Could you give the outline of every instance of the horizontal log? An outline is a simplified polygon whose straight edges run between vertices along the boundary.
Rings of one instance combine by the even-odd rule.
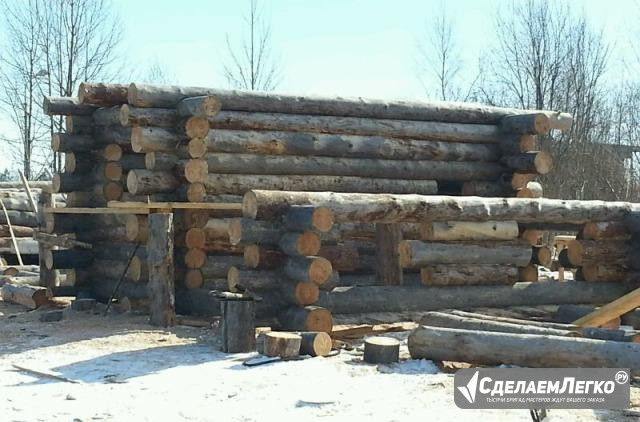
[[[519,271],[517,266],[477,264],[463,265],[455,264],[457,265],[432,265],[427,267],[421,268],[420,272],[422,284],[426,286],[452,286],[513,284],[519,281]]]
[[[7,217],[8,215],[9,221],[12,225],[32,227],[38,227],[38,218],[36,213],[28,211],[7,210],[6,214],[0,211],[0,224],[7,224]]]
[[[436,121],[497,124],[507,115],[541,113],[549,117],[551,127],[558,126],[560,121],[573,120],[569,114],[546,111],[537,111],[503,108],[470,103],[390,101],[358,98],[339,98],[285,95],[259,92],[235,91],[196,87],[158,86],[138,84],[130,84],[129,89],[128,103],[141,107],[175,107],[183,98],[203,95],[212,96],[219,100],[223,110],[237,110],[254,112],[267,111],[282,113],[316,114],[328,116],[347,116]]]
[[[46,304],[50,303],[50,295],[47,288],[43,287],[24,285],[13,285],[8,283],[1,286],[1,292],[3,301],[22,305],[30,309],[36,309]]]
[[[121,125],[126,127],[133,126],[145,126],[166,127],[170,128],[175,126],[178,120],[178,115],[175,109],[151,108],[139,108],[131,106],[127,104],[123,104],[119,110],[119,121]]]
[[[209,126],[214,129],[310,132],[350,135],[395,137],[399,138],[420,139],[432,141],[475,143],[485,144],[490,143],[499,144],[502,135],[497,126],[491,125],[451,123],[446,123],[431,121],[419,121],[361,118],[357,117],[342,117],[338,119],[334,117],[322,115],[302,115],[267,113],[256,112],[252,113],[237,111],[222,111],[215,116],[208,118]]]
[[[454,361],[485,365],[496,365],[503,364],[527,367],[548,367],[552,368],[565,367],[625,367],[634,369],[638,368],[640,360],[640,345],[633,343],[571,338],[533,334],[517,334],[421,326],[411,333],[408,340],[409,351],[413,359],[426,359]]]
[[[477,180],[494,180],[505,171],[505,168],[495,163],[481,162],[452,162],[405,160],[387,160],[363,158],[320,157],[308,156],[271,156],[247,154],[238,154],[218,153],[209,155],[206,160],[208,172],[213,173],[247,173],[269,175],[301,175],[370,177],[392,179],[407,179],[430,180],[440,179],[454,181]],[[189,180],[194,182],[203,180]]]
[[[632,203],[618,202],[543,199],[462,197],[440,196],[315,192],[296,192],[252,190],[245,194],[243,201],[243,214],[248,218],[269,220],[281,215],[290,205],[303,205],[324,206],[333,210],[335,222],[382,222],[386,223],[401,222],[446,221],[500,221],[513,220],[525,223],[563,223],[580,224],[590,221],[612,221],[624,219],[634,208]]]
[[[124,150],[129,151],[131,150],[131,138],[133,129],[128,127],[123,127],[119,125],[119,122],[115,122],[108,126],[95,125],[91,124],[91,136],[102,144],[115,144],[119,146]]]
[[[484,240],[512,240],[517,238],[519,234],[518,223],[515,221],[499,221],[477,222],[452,221],[450,222],[440,222],[426,223],[421,225],[421,240],[442,241]]]
[[[335,289],[331,292],[321,292],[317,305],[327,308],[334,314],[347,314],[371,312],[389,312],[426,311],[448,309],[466,309],[487,307],[530,306],[561,304],[574,304],[603,303],[611,301],[632,290],[634,286],[615,283],[590,283],[569,281],[563,283],[547,282],[517,283],[511,286],[466,286],[448,287],[400,286],[350,287]]]
[[[287,229],[297,231],[313,230],[322,233],[328,232],[333,226],[334,221],[332,211],[325,207],[297,206],[292,206],[283,217],[283,224]]]
[[[457,242],[447,243],[425,242],[417,240],[405,240],[400,243],[399,250],[401,265],[405,268],[421,268],[428,265],[437,264],[481,264],[526,266],[532,261],[532,249],[528,242],[518,241],[511,241]]]
[[[264,189],[285,190],[297,189],[309,191],[358,192],[382,192],[432,194],[437,193],[437,183],[432,180],[410,180],[379,178],[371,178],[347,176],[316,176],[274,175],[232,174],[214,174],[210,173],[204,183],[206,192],[212,194],[243,194],[251,187],[259,187]]]
[[[12,228],[14,236],[22,238],[28,237],[32,237],[34,232],[34,227],[14,225],[12,222]],[[2,224],[0,227],[0,237],[9,237],[11,236],[8,225]]]
[[[613,222],[587,222],[580,231],[579,237],[585,240],[623,239],[627,239],[630,237],[630,233],[626,224],[622,221],[615,221]]]
[[[309,331],[330,333],[333,328],[333,319],[330,311],[320,307],[311,305],[303,307],[289,307],[278,315],[278,319],[283,329],[293,331]]]
[[[631,249],[624,240],[605,240],[601,241],[587,240],[571,240],[567,246],[567,256],[570,263],[575,266],[582,266],[586,264],[595,264],[619,261],[624,259],[631,255]]]
[[[229,223],[228,230],[228,237],[231,244],[235,245],[244,244],[242,245],[253,244],[268,244],[273,245],[278,243],[284,232],[280,225],[249,219],[234,219]]]
[[[98,107],[88,104],[83,104],[75,98],[71,97],[66,97],[44,96],[44,100],[42,106],[44,114],[49,116],[60,115],[77,115],[90,116]]]
[[[499,197],[513,197],[515,192],[510,183],[502,181],[492,181],[472,180],[470,181],[465,181],[462,185],[460,193],[463,196]]]
[[[221,103],[216,97],[210,96],[196,96],[182,99],[176,106],[176,110],[179,115],[184,117],[195,116],[212,116],[218,113],[221,108]]]
[[[175,153],[159,152],[147,152],[144,157],[145,169],[153,171],[164,171],[173,170],[177,166],[180,159]]]
[[[316,156],[402,160],[465,161],[497,161],[501,155],[499,146],[492,144],[453,142],[431,140],[398,138],[387,136],[344,135],[332,133],[321,133],[305,132],[234,130],[216,129],[210,131],[204,139],[190,142],[189,148],[196,156],[202,156],[206,152],[246,154]]]
[[[248,268],[267,269],[273,269],[280,268],[286,262],[287,256],[282,251],[256,245],[248,245],[244,247],[243,256],[243,265]]]
[[[553,160],[550,154],[543,151],[531,151],[533,152],[522,153],[517,155],[503,156],[500,161],[506,166],[513,170],[523,174],[546,174],[550,172],[553,167]]]
[[[527,334],[548,335],[566,337],[582,337],[581,333],[575,329],[560,329],[557,324],[551,326],[535,325],[530,325],[523,321],[522,323],[510,322],[506,322],[495,320],[465,316],[443,312],[439,312],[431,311],[422,316],[420,320],[420,325],[435,327],[482,331],[498,332],[520,334]]]
[[[308,231],[302,232],[287,232],[282,235],[279,240],[278,245],[281,251],[290,256],[316,256],[321,246],[321,242],[318,236],[314,232]]]
[[[21,237],[23,238],[16,238],[16,243],[19,250],[21,254],[26,255],[37,255],[39,252],[38,247],[38,243],[35,239]],[[0,254],[17,254],[15,247],[11,237],[6,237],[4,238],[0,238]]]
[[[124,84],[90,83],[86,82],[82,82],[79,86],[77,95],[79,103],[95,105],[103,107],[125,104],[127,103],[128,91],[128,85]]]
[[[148,127],[136,126],[131,129],[130,143],[133,151],[137,153],[158,152],[175,153],[180,143],[187,140],[186,136],[167,128],[157,127]]]
[[[54,133],[51,138],[51,147],[53,151],[60,152],[89,152],[98,149],[101,143],[91,136],[70,134],[66,133]]]
[[[50,270],[57,269],[85,268],[90,266],[93,260],[93,256],[90,250],[83,249],[70,249],[66,250],[47,250],[45,256],[46,268]]]
[[[591,263],[583,265],[580,272],[576,274],[577,279],[580,275],[583,281],[594,282],[620,282],[640,280],[640,272],[630,270],[622,266],[605,262],[603,263]]]
[[[528,114],[521,114],[506,116],[500,120],[500,127],[503,132],[510,133],[540,135],[547,135],[551,127],[550,117],[543,113],[532,113]]]
[[[127,191],[135,195],[143,194],[166,193],[174,191],[180,186],[180,182],[171,172],[154,172],[146,170],[131,170],[127,176]]]
[[[500,147],[503,155],[511,155],[538,150],[538,143],[536,138],[534,135],[524,134],[506,134],[501,138]]]

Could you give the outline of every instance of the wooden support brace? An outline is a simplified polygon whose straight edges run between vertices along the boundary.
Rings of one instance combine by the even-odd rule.
[[[148,293],[151,325],[170,326],[175,323],[175,285],[174,262],[174,236],[173,213],[155,213],[148,216],[149,232],[147,250],[149,273],[149,279],[147,289]]]
[[[382,224],[380,223],[376,225],[376,243],[377,265],[376,269],[379,279],[386,285],[403,285],[403,270],[400,262],[399,245],[402,240],[402,230],[399,224]]]

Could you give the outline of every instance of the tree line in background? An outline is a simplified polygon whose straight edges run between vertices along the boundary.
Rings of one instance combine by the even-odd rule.
[[[496,44],[481,52],[477,73],[467,78],[462,75],[464,46],[457,40],[455,22],[447,13],[444,5],[427,26],[428,30],[419,44],[420,64],[429,89],[441,100],[472,101],[501,106],[564,111],[574,115],[574,124],[570,131],[542,138],[542,147],[554,153],[555,170],[543,177],[545,196],[573,199],[640,200],[640,176],[636,151],[640,151],[640,86],[637,81],[623,79],[631,63],[620,65],[615,62],[613,46],[606,41],[602,32],[591,26],[584,15],[572,11],[569,2],[527,0],[515,2],[497,13],[494,25]]]
[[[640,82],[618,77],[625,69],[615,68],[615,84],[606,76],[614,71],[613,48],[598,30],[590,25],[584,15],[572,12],[569,2],[527,0],[514,3],[498,12],[494,24],[496,43],[481,52],[477,72],[469,78],[468,65],[461,57],[469,55],[456,35],[456,22],[448,15],[444,4],[427,25],[427,32],[419,44],[419,57],[429,97],[443,100],[472,101],[501,106],[565,111],[574,114],[574,125],[570,131],[551,135],[542,140],[543,148],[550,150],[556,159],[555,171],[544,177],[545,196],[581,199],[640,200],[640,179],[636,150],[640,150]],[[122,25],[109,0],[3,0],[2,7],[6,29],[5,49],[0,54],[0,105],[16,128],[17,137],[1,138],[16,154],[16,160],[30,179],[47,178],[62,167],[62,158],[49,152],[50,133],[63,130],[63,120],[42,115],[40,106],[43,95],[73,96],[78,83],[84,80],[114,81],[132,72],[121,65],[119,53],[122,36]],[[249,0],[239,40],[225,37],[228,56],[223,66],[223,74],[230,87],[253,90],[274,90],[282,80],[281,64],[273,57],[271,29],[258,6],[258,0]],[[144,74],[135,77],[144,82],[168,84],[176,81],[160,60],[155,59]]]

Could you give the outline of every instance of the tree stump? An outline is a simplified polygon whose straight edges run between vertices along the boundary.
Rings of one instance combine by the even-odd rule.
[[[364,361],[375,364],[382,363],[391,363],[399,361],[399,350],[400,342],[394,338],[386,337],[371,337],[364,340]]]
[[[243,298],[243,299],[221,300],[222,329],[222,351],[226,353],[242,353],[254,351],[256,349],[255,328],[255,302],[250,298]]]
[[[280,357],[284,359],[297,357],[300,353],[302,338],[300,335],[286,332],[270,332],[264,334],[264,355],[271,357]]]
[[[319,356],[325,356],[330,353],[332,346],[331,337],[325,332],[303,332],[299,333],[302,339],[300,350],[300,354],[306,354],[314,357]]]

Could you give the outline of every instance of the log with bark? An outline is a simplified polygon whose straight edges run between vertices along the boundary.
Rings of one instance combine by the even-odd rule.
[[[291,175],[230,174],[219,174],[209,173],[203,183],[205,192],[211,194],[234,194],[241,195],[245,193],[249,187],[259,187],[265,189],[284,190],[298,189],[308,191],[361,192],[376,192],[415,193],[426,195],[437,193],[437,183],[433,180],[419,180],[359,177],[353,176],[338,176],[316,175],[307,176]],[[154,181],[149,181],[147,189],[139,192],[163,192],[175,189],[176,185],[168,182],[161,183]],[[144,172],[136,170],[129,173],[128,182],[129,192],[137,193],[132,188],[140,189],[129,183],[133,173]],[[167,175],[167,180],[178,181],[171,175]]]
[[[616,299],[632,289],[634,285],[626,285],[618,283],[590,283],[569,281],[564,283],[546,282],[517,283],[511,286],[470,286],[448,287],[401,286],[339,287],[330,292],[321,292],[316,305],[327,308],[334,314],[346,314],[376,312],[428,311],[450,308],[459,309],[468,309],[484,307],[528,306],[556,304],[575,304],[602,303]]]
[[[551,127],[551,119],[545,113],[533,113],[529,114],[517,114],[503,117],[500,121],[500,127],[503,132],[508,133],[538,135],[547,135]]]
[[[89,116],[99,107],[89,104],[82,104],[77,98],[67,97],[45,96],[44,97],[42,108],[44,113],[49,116],[58,115],[68,115]]]
[[[54,269],[61,269],[84,268],[89,267],[93,260],[93,255],[90,250],[82,249],[68,249],[64,250],[46,250],[45,260],[46,268],[51,270]]]
[[[500,161],[506,166],[519,173],[526,174],[546,174],[550,172],[553,167],[553,160],[550,154],[543,151],[531,151],[533,152],[522,153],[517,155],[503,156]]]
[[[420,326],[411,333],[408,340],[409,351],[413,359],[427,359],[453,361],[485,365],[496,365],[503,364],[527,367],[582,367],[586,368],[599,367],[625,367],[635,369],[640,367],[640,344],[631,343],[530,334],[520,334],[478,331],[424,326]]]
[[[50,293],[47,288],[43,287],[27,285],[15,285],[7,283],[1,287],[2,298],[4,301],[22,305],[30,309],[36,309],[46,304],[50,303]]]
[[[428,265],[437,264],[481,264],[526,266],[532,261],[532,251],[529,243],[518,240],[500,242],[496,241],[455,242],[447,243],[426,242],[415,240],[407,240],[401,242],[399,247],[400,261],[404,268],[421,268]]]
[[[497,161],[500,156],[500,148],[494,144],[448,142],[432,140],[397,138],[389,136],[345,135],[331,133],[320,133],[292,131],[261,131],[216,129],[210,131],[203,140],[197,139],[189,142],[189,149],[193,156],[203,156],[205,152],[247,154],[315,156],[401,160],[466,161]]]
[[[209,173],[226,173],[231,174],[248,172],[258,175],[293,175],[326,176],[347,176],[394,179],[433,180],[465,181],[470,180],[494,180],[507,169],[494,162],[458,162],[404,160],[386,160],[378,159],[283,155],[282,156],[245,154],[215,153],[205,157]]]
[[[222,110],[236,110],[254,112],[266,111],[291,114],[315,114],[329,116],[348,116],[429,121],[499,124],[504,117],[519,114],[529,115],[533,113],[544,114],[549,120],[550,128],[568,129],[572,121],[571,114],[548,111],[537,111],[503,108],[470,103],[436,102],[414,102],[400,101],[392,102],[381,100],[357,98],[339,98],[285,95],[258,92],[232,91],[208,88],[130,84],[128,91],[128,103],[140,107],[174,107],[186,97],[203,96],[213,96],[220,101]]]
[[[337,223],[348,222],[384,222],[388,223],[403,222],[446,221],[500,221],[513,220],[525,223],[560,223],[581,224],[591,221],[611,221],[622,220],[633,210],[632,203],[618,202],[542,199],[462,197],[442,196],[320,192],[304,192],[251,190],[245,194],[242,207],[245,217],[271,220],[280,216],[290,205],[308,205],[329,207],[334,213],[334,218]]]
[[[512,240],[518,238],[519,231],[517,221],[496,221],[476,222],[452,221],[450,222],[441,222],[425,223],[421,225],[421,240],[440,241],[490,240]]]
[[[283,329],[291,331],[310,331],[331,333],[333,326],[333,321],[331,312],[324,308],[318,306],[311,305],[303,307],[290,307],[280,313],[278,316],[279,321]]]
[[[570,263],[575,266],[582,266],[588,264],[611,263],[613,262],[626,261],[626,258],[631,256],[632,248],[623,240],[604,240],[600,241],[590,240],[580,240],[576,239],[569,242],[567,249],[567,257]]]
[[[179,146],[187,141],[187,136],[169,128],[136,126],[131,129],[130,143],[133,151],[137,153],[160,152],[175,154],[179,150]]]
[[[128,95],[128,85],[124,84],[90,83],[83,82],[79,86],[77,96],[79,103],[84,104],[96,105],[102,107],[126,104]]]
[[[586,240],[622,239],[628,239],[631,235],[626,224],[621,221],[614,221],[612,222],[587,222],[582,228],[579,233],[579,238]]]
[[[422,284],[429,286],[484,285],[513,284],[519,281],[519,272],[518,267],[514,266],[500,265],[475,264],[463,265],[455,264],[457,265],[433,265],[421,268],[420,272]]]

